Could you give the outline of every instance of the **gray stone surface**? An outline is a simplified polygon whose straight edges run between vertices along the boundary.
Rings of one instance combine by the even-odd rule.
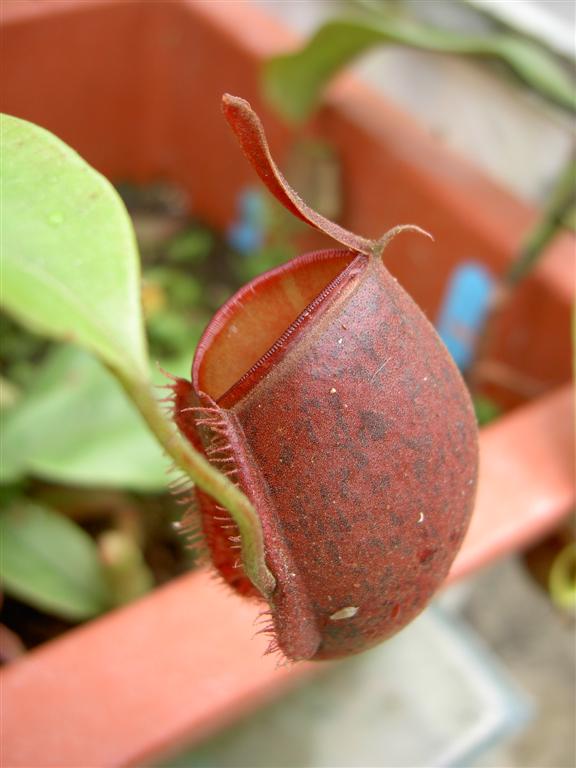
[[[487,753],[478,764],[482,768],[573,768],[576,764],[576,639],[574,622],[557,613],[546,597],[527,575],[518,561],[512,558],[489,569],[477,576],[463,605],[462,614],[498,656],[516,681],[531,697],[535,706],[535,717],[528,727],[503,748]]]

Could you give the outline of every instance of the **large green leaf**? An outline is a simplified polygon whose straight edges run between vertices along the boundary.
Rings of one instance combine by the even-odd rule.
[[[63,516],[37,505],[26,504],[0,512],[0,539],[2,543],[2,557],[0,561],[0,577],[4,591],[43,610],[71,620],[82,620],[101,613],[111,607],[112,601],[103,567],[100,562],[95,542],[78,526]]]
[[[372,20],[336,20],[327,23],[319,29],[305,46],[295,53],[274,57],[267,64],[264,71],[264,88],[269,100],[285,118],[297,122],[305,119],[316,105],[322,90],[333,75],[353,59],[378,44],[391,43],[432,51],[488,57],[499,60],[513,70],[515,74],[531,87],[562,107],[572,110],[576,110],[576,89],[573,81],[548,53],[534,43],[512,35],[470,36],[413,23],[397,17],[391,16]]]
[[[117,487],[148,491],[162,490],[167,484],[166,470],[170,465],[160,446],[111,374],[90,355],[72,347],[58,347],[40,369],[32,390],[3,416],[2,454],[0,458],[0,482],[13,482],[28,474],[65,483]]]
[[[106,179],[95,171],[70,148],[44,129],[17,118],[3,115],[0,123],[2,146],[2,275],[0,301],[7,311],[31,329],[52,337],[77,342],[95,353],[130,379],[143,379],[149,371],[141,311],[139,259],[131,222],[118,195]]]

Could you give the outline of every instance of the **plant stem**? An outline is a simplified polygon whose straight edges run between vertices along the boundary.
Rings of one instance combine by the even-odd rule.
[[[124,373],[116,369],[112,371],[140,412],[147,424],[175,465],[189,476],[195,484],[228,510],[239,529],[242,545],[242,561],[246,574],[266,598],[270,597],[276,586],[275,579],[266,566],[263,536],[260,520],[254,508],[244,494],[187,442],[183,438],[167,418],[153,394],[149,382],[129,379]]]
[[[570,160],[558,179],[552,194],[551,199],[542,217],[530,233],[523,246],[518,257],[513,263],[503,278],[504,288],[510,290],[516,286],[531,270],[541,256],[552,239],[564,225],[564,221],[571,210],[576,204],[576,156]]]
[[[481,362],[485,358],[494,338],[499,318],[518,284],[528,275],[545,252],[548,245],[565,225],[565,220],[576,204],[576,155],[571,157],[558,179],[551,194],[549,202],[542,216],[529,234],[520,250],[518,257],[514,260],[506,273],[502,276],[493,293],[489,315],[476,345],[476,360],[467,377],[471,392],[477,391],[480,377]]]

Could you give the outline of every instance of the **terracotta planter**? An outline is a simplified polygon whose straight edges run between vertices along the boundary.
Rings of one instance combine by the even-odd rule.
[[[2,110],[41,124],[56,133],[111,178],[141,181],[165,178],[186,188],[194,211],[216,225],[226,225],[233,217],[238,190],[255,179],[239,154],[219,111],[221,92],[241,93],[262,113],[278,158],[291,137],[259,101],[258,68],[262,58],[292,44],[291,36],[253,8],[238,1],[176,0],[169,2],[79,0],[7,0],[3,9],[4,76]],[[263,643],[252,639],[256,607],[232,596],[201,572],[182,578],[127,608],[110,614],[32,652],[3,672],[4,718],[4,766],[119,766],[149,762],[217,729],[309,672],[304,664],[277,670],[273,659],[262,656]],[[497,273],[509,263],[536,214],[435,143],[419,126],[353,80],[341,79],[313,128],[339,148],[346,181],[346,226],[372,236],[399,222],[413,221],[435,232],[434,246],[419,238],[398,239],[390,249],[389,267],[431,317],[436,313],[446,278],[461,259],[479,259]],[[559,240],[501,318],[491,359],[516,370],[540,398],[516,410],[482,432],[480,489],[474,521],[450,578],[463,577],[496,556],[523,546],[555,524],[573,505],[571,392],[565,384],[571,375],[569,322],[573,241],[567,235]],[[500,398],[512,406],[523,398],[500,387]]]

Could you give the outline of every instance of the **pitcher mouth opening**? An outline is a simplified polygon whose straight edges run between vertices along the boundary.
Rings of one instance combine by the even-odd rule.
[[[260,379],[277,357],[283,353],[289,340],[300,328],[303,320],[315,313],[335,289],[362,270],[368,262],[367,256],[349,250],[324,250],[303,255],[260,276],[238,291],[216,314],[206,329],[198,345],[192,369],[192,382],[195,391],[204,393],[223,407],[230,407]]]

